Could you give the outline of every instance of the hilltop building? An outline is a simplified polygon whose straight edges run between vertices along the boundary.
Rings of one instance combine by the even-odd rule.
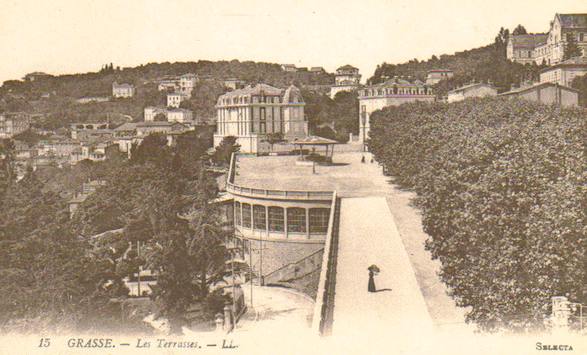
[[[119,84],[115,81],[112,85],[112,96],[115,98],[129,98],[134,96],[135,92],[135,88],[133,85],[125,83]]]
[[[540,82],[542,83],[547,82],[556,83],[560,85],[570,87],[573,80],[577,77],[582,76],[587,74],[587,57],[577,57],[558,63],[541,71],[540,76]]]
[[[293,64],[281,64],[281,68],[283,71],[290,72],[297,72],[297,69],[295,65]]]
[[[22,112],[14,112],[10,113],[0,113],[0,138],[10,138],[23,132],[30,128],[30,115]]]
[[[304,115],[304,101],[299,89],[293,85],[284,90],[264,84],[255,85],[229,92],[219,97],[216,105],[217,115],[217,130],[214,136],[214,145],[218,146],[225,136],[236,136],[241,152],[252,153],[265,152],[269,150],[269,144],[263,141],[268,134],[278,133],[287,139],[299,138],[307,136],[308,132],[307,122]]]
[[[418,101],[435,102],[435,96],[431,87],[418,80],[411,82],[396,77],[379,84],[365,87],[359,90],[359,139],[363,142],[368,138],[370,123],[370,115],[375,111],[390,106],[398,106],[405,103]]]
[[[434,69],[427,72],[426,84],[429,85],[433,85],[441,81],[441,80],[445,80],[453,77],[454,76],[454,72],[452,70],[448,69]]]
[[[359,69],[354,67],[350,65],[347,65],[340,67],[336,70],[335,79],[335,85],[331,87],[330,93],[330,97],[333,99],[338,92],[348,91],[352,91],[358,89],[360,85],[361,76],[359,73]]]
[[[24,81],[32,82],[37,81],[48,79],[53,77],[54,76],[43,72],[34,72],[32,73],[26,74],[23,78]]]
[[[476,83],[463,86],[448,92],[448,103],[454,102],[461,101],[467,98],[476,97],[497,96],[497,89],[490,84],[482,83]]]
[[[573,36],[576,40],[579,47],[582,51],[582,56],[587,56],[587,14],[556,14],[554,19],[547,34],[531,34],[511,36],[508,40],[507,47],[507,59],[524,64],[531,63],[552,65],[560,63],[563,59],[568,36]]]

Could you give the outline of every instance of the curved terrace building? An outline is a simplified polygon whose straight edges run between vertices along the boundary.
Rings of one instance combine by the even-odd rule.
[[[216,105],[217,113],[217,128],[214,138],[214,146],[219,145],[223,138],[229,136],[235,136],[241,147],[240,151],[244,153],[258,153],[269,152],[270,144],[265,141],[268,134],[280,134],[287,140],[304,137],[308,135],[308,128],[304,113],[305,104],[299,89],[293,85],[284,90],[264,84],[255,85],[229,92],[219,97]]]

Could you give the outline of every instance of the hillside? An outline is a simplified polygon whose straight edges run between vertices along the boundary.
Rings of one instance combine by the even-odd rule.
[[[429,59],[425,61],[412,60],[406,63],[398,64],[383,63],[377,66],[374,75],[367,81],[373,84],[381,82],[387,77],[401,76],[415,78],[424,81],[429,70],[434,69],[452,69],[455,74],[453,78],[438,84],[436,88],[438,96],[445,96],[446,92],[464,84],[474,81],[491,82],[498,88],[499,92],[507,91],[513,86],[518,86],[522,81],[539,79],[539,71],[544,67],[536,65],[524,65],[507,60],[505,47],[507,32],[500,32],[495,42],[486,46],[460,52],[450,55],[445,54],[438,57],[434,55]]]
[[[123,122],[129,118],[124,115],[131,116],[135,121],[142,120],[143,107],[151,105],[165,105],[165,93],[157,91],[156,79],[170,75],[180,75],[186,73],[196,73],[203,79],[197,84],[192,98],[185,105],[193,110],[196,117],[206,119],[213,117],[215,113],[214,108],[217,97],[225,91],[224,79],[235,78],[251,83],[264,82],[281,88],[292,83],[299,86],[314,85],[327,85],[334,82],[334,76],[328,73],[294,72],[284,72],[279,64],[261,63],[248,61],[242,62],[236,60],[214,62],[201,60],[197,62],[153,63],[130,68],[113,68],[90,73],[54,76],[46,79],[31,82],[16,80],[5,81],[0,89],[0,111],[22,111],[43,114],[43,118],[35,123],[39,127],[52,129],[73,122],[95,122],[107,119]],[[115,81],[121,83],[130,83],[136,86],[136,94],[133,98],[112,100],[108,102],[81,104],[74,100],[88,96],[111,96],[111,84]]]

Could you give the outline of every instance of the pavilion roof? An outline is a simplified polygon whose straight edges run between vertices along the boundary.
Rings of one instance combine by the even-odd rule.
[[[293,141],[293,144],[298,145],[325,145],[336,144],[340,144],[338,141],[322,137],[316,136],[309,136],[302,138],[298,138]]]

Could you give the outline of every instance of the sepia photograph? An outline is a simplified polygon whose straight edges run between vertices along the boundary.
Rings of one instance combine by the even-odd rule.
[[[0,0],[0,245],[0,354],[296,354],[485,354],[490,355],[587,354],[587,1],[583,0],[363,0],[216,0]]]

